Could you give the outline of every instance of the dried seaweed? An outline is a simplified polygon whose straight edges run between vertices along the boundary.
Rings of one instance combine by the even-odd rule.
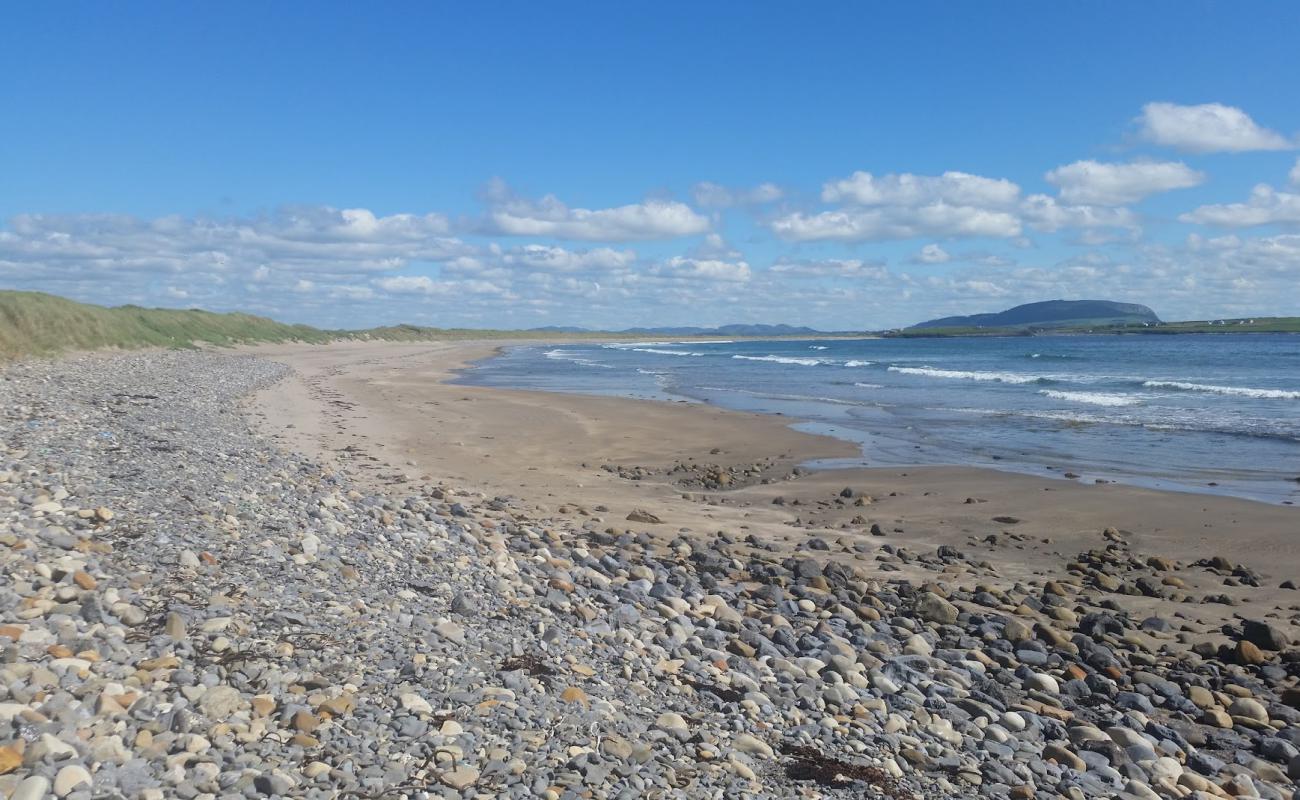
[[[903,799],[912,797],[899,787],[896,780],[882,769],[868,765],[854,764],[828,756],[809,746],[783,744],[780,750],[792,760],[786,767],[786,775],[793,780],[801,781],[810,780],[823,786],[842,787],[854,782],[865,782],[887,797]]]

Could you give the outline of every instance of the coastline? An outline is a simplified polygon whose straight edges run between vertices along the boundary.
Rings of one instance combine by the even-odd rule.
[[[1104,488],[1072,498],[1036,481],[971,469],[793,474],[798,458],[846,443],[791,431],[782,419],[703,406],[458,386],[443,382],[450,372],[493,346],[437,344],[281,348],[278,353],[150,352],[15,364],[0,383],[5,463],[0,470],[0,570],[14,579],[0,585],[0,731],[0,796],[82,798],[116,791],[156,800],[185,785],[207,794],[326,797],[435,793],[450,797],[700,796],[956,798],[1290,796],[1288,738],[1300,723],[1293,555],[1261,556],[1282,508]],[[1160,504],[1176,503],[1206,528],[1204,537],[1161,516]],[[696,459],[690,468],[663,473],[665,458]],[[1223,538],[1228,524],[1249,526],[1238,542]],[[759,459],[757,470],[736,469],[739,457]]]
[[[1106,527],[1130,532],[1134,547],[1180,559],[1207,558],[1229,550],[1245,563],[1283,580],[1300,573],[1300,559],[1291,543],[1298,516],[1295,509],[1239,499],[1109,484],[1095,485],[968,466],[836,469],[792,475],[800,463],[858,456],[858,447],[844,440],[794,431],[788,419],[693,404],[447,384],[452,375],[511,342],[256,347],[249,351],[289,364],[300,374],[292,383],[258,399],[264,430],[285,445],[321,456],[378,480],[399,483],[425,476],[473,488],[487,495],[523,497],[538,513],[568,515],[580,523],[632,528],[624,518],[638,509],[664,520],[652,528],[658,535],[706,538],[724,529],[790,553],[813,537],[848,547],[864,538],[920,550],[959,545],[1012,531],[1025,539],[1003,566],[1007,577],[1030,578],[1062,569],[1068,556],[1096,545]],[[707,466],[728,473],[725,488],[696,478]],[[867,506],[835,501],[844,487],[871,498]],[[873,523],[886,535],[870,536]]]

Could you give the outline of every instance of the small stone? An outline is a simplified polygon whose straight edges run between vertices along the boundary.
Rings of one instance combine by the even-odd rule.
[[[627,515],[626,519],[629,521],[646,524],[662,524],[663,520],[657,516],[647,511],[640,509],[636,509]]]
[[[431,714],[433,710],[429,702],[419,695],[414,693],[404,693],[399,698],[403,709],[416,714]]]
[[[57,774],[53,785],[55,796],[64,797],[71,793],[79,787],[90,787],[93,782],[90,773],[82,766],[77,763],[63,767]]]
[[[463,767],[452,771],[442,773],[439,777],[439,781],[452,788],[461,791],[476,783],[479,777],[479,771],[471,767]]]
[[[218,721],[223,720],[238,711],[243,705],[244,701],[239,691],[230,686],[215,686],[205,691],[198,701],[199,708],[210,718]]]
[[[16,745],[11,744],[0,748],[0,775],[7,774],[15,770],[22,765],[23,760],[21,751],[19,751]]]
[[[186,625],[184,620],[177,612],[169,612],[166,617],[164,628],[165,633],[174,640],[183,640],[186,636]]]
[[[957,621],[959,613],[957,607],[943,598],[931,592],[926,592],[921,595],[916,607],[916,613],[924,620],[941,624],[952,624]]]
[[[43,776],[33,775],[26,778],[17,788],[9,800],[46,800],[50,792],[50,780]]]
[[[689,729],[683,717],[676,713],[671,712],[667,712],[660,715],[657,719],[655,724],[657,728],[671,733],[679,738],[683,738],[689,734]]]
[[[774,757],[774,751],[770,745],[758,738],[748,734],[739,734],[733,741],[735,748],[740,751],[752,755],[757,755],[769,759]]]
[[[1266,724],[1270,718],[1264,705],[1252,698],[1235,698],[1227,710],[1232,717],[1240,717]]]
[[[321,725],[320,720],[313,714],[305,710],[299,710],[291,717],[291,724],[294,729],[302,733],[312,733]]]
[[[1267,658],[1260,649],[1252,642],[1245,640],[1237,641],[1235,652],[1236,662],[1242,665],[1257,665],[1265,663]]]

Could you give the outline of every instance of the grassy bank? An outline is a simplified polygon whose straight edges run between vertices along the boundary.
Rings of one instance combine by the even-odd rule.
[[[41,356],[70,351],[112,348],[131,349],[149,347],[190,348],[202,345],[229,346],[240,344],[297,342],[320,343],[345,339],[372,339],[400,341],[518,336],[517,332],[443,329],[404,325],[353,331],[324,330],[305,325],[294,325],[244,313],[216,313],[202,310],[148,309],[135,306],[107,307],[80,303],[48,294],[33,292],[0,291],[0,360],[32,355]]]
[[[397,325],[355,330],[327,330],[304,325],[294,325],[244,313],[217,313],[195,309],[151,309],[134,306],[107,307],[81,303],[45,293],[0,290],[0,361],[27,356],[48,356],[70,351],[116,348],[133,349],[150,347],[191,348],[202,345],[229,346],[244,344],[297,342],[316,343],[345,340],[418,341],[506,338],[540,338],[560,340],[646,338],[602,332],[538,332]]]

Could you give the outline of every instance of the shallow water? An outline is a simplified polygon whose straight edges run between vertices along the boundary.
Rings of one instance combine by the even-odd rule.
[[[952,464],[988,466],[1038,474],[1076,473],[1083,480],[1105,479],[1155,487],[1239,496],[1271,502],[1300,502],[1300,354],[1300,335],[1065,336],[933,339],[722,341],[517,346],[465,373],[462,383],[709,403],[727,408],[785,415],[801,421],[800,428],[856,441],[864,448],[862,460],[823,462],[817,466]]]

